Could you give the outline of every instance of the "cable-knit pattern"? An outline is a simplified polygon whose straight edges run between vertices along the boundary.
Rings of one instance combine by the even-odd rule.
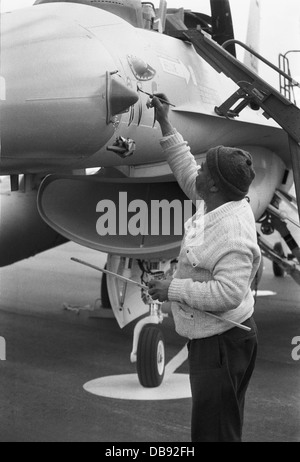
[[[231,328],[231,324],[206,316],[205,311],[213,312],[224,318],[241,323],[250,317],[253,312],[254,300],[250,286],[259,267],[261,255],[257,240],[255,221],[250,205],[246,200],[241,200],[227,203],[209,213],[204,214],[203,201],[197,203],[197,212],[185,225],[186,230],[179,257],[178,267],[170,286],[168,296],[171,303],[177,332],[181,335],[190,338],[202,338],[221,333]],[[182,189],[193,202],[199,199],[196,192],[195,183],[198,167],[189,147],[178,132],[161,140],[161,144],[171,168]]]

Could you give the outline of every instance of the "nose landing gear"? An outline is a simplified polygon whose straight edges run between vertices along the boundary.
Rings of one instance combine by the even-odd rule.
[[[137,372],[139,380],[142,386],[147,387],[158,387],[163,381],[165,370],[165,347],[163,333],[155,324],[148,324],[143,327],[139,337],[137,352]]]

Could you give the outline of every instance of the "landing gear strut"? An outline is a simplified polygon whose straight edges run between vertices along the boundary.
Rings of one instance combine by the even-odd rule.
[[[291,254],[285,255],[282,243],[278,241],[273,248],[259,235],[258,240],[261,248],[262,254],[272,261],[273,272],[276,277],[283,277],[287,272],[299,285],[300,281],[300,248],[298,243],[296,242],[288,228],[287,220],[300,229],[300,224],[296,221],[284,210],[279,209],[279,205],[283,201],[285,205],[285,208],[289,207],[293,213],[298,213],[297,202],[295,198],[289,194],[284,194],[280,191],[276,191],[272,203],[269,205],[265,214],[257,223],[261,223],[261,230],[263,234],[270,235],[276,230],[292,252]]]
[[[132,351],[130,357],[131,362],[136,364],[137,373],[140,384],[147,388],[158,387],[163,382],[165,371],[165,341],[160,325],[168,314],[162,313],[162,303],[153,300],[149,295],[147,283],[153,279],[165,279],[171,272],[175,271],[173,260],[167,274],[163,271],[161,262],[148,262],[109,255],[107,262],[106,269],[101,271],[108,271],[107,275],[103,273],[101,288],[102,301],[109,303],[121,328],[140,317],[134,326]],[[141,290],[137,290],[138,285]]]

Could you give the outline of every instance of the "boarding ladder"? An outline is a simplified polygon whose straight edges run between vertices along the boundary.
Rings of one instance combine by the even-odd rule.
[[[293,79],[287,79],[281,72],[279,75],[279,79],[280,93],[282,94],[288,99],[296,104],[296,100],[294,90],[294,86],[298,86],[293,83]],[[291,77],[290,65],[288,56],[286,55],[293,53],[300,53],[300,50],[289,50],[284,54],[280,53],[278,59],[279,64],[279,68]]]
[[[229,53],[225,48],[233,43],[241,45],[286,78],[290,80],[294,86],[300,86],[298,82],[294,81],[289,75],[285,73],[251,49],[242,43],[236,40],[229,40],[221,46],[211,39],[209,35],[200,29],[186,30],[176,31],[171,34],[175,37],[192,43],[197,53],[218,72],[222,72],[236,83],[240,88],[220,106],[215,108],[215,112],[219,115],[229,118],[235,118],[246,106],[261,107],[264,111],[263,115],[267,118],[273,118],[286,132],[288,136],[290,151],[297,200],[299,219],[300,217],[300,109],[294,104],[261,78],[254,72]],[[237,107],[232,107],[241,100]]]

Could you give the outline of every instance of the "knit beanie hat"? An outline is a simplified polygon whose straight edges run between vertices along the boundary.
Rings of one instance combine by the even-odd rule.
[[[225,193],[229,200],[236,201],[243,199],[246,195],[255,176],[255,172],[253,168],[253,163],[252,156],[246,151],[237,148],[218,146],[207,151],[206,163],[211,176],[222,192]]]

